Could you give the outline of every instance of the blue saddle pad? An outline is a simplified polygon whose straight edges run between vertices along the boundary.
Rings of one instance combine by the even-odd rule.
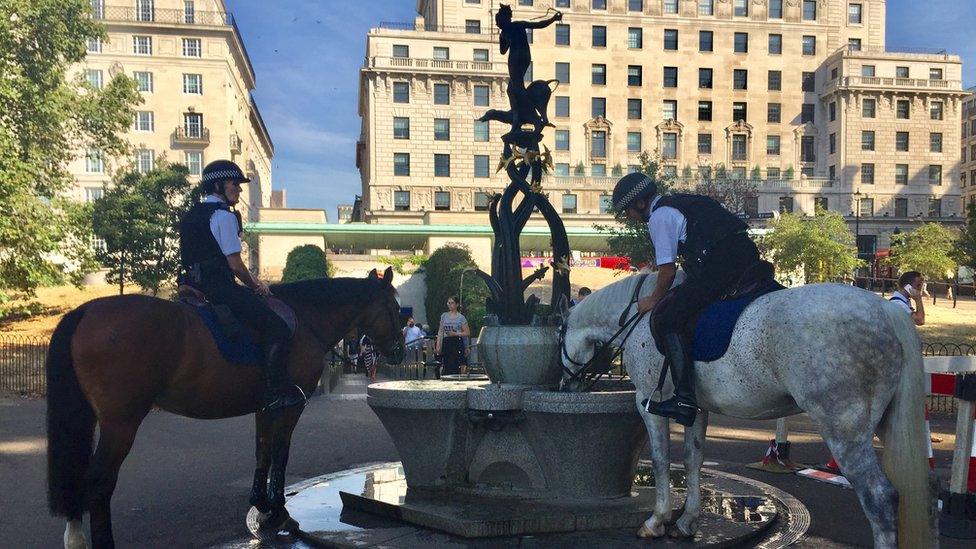
[[[263,350],[256,344],[246,329],[241,329],[235,338],[229,337],[214,311],[210,306],[188,305],[192,308],[205,324],[210,331],[223,358],[229,362],[246,365],[257,365],[263,362]]]
[[[720,301],[713,303],[700,314],[695,327],[691,353],[694,361],[713,361],[722,357],[729,347],[732,334],[738,319],[747,306],[759,296],[757,295],[748,295],[736,300]]]

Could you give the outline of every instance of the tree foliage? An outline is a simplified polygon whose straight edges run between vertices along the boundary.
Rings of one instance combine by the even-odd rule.
[[[307,244],[293,248],[287,255],[285,267],[282,274],[282,282],[286,283],[304,280],[330,277],[329,265],[324,251],[319,247],[312,244]]]
[[[704,170],[700,169],[698,173],[703,174],[695,184],[694,193],[710,197],[718,202],[731,212],[736,213],[744,212],[747,198],[758,196],[758,184],[755,179],[749,179],[731,176],[712,177],[710,170]],[[723,165],[721,171],[716,170],[717,173],[726,173]]]
[[[127,283],[134,283],[144,290],[156,295],[165,284],[175,278],[179,270],[178,222],[181,217],[199,198],[200,190],[191,186],[187,179],[188,172],[186,166],[161,164],[154,170],[145,174],[131,172],[120,175],[105,196],[95,202],[92,214],[92,225],[95,236],[103,240],[105,245],[95,256],[108,269],[107,280],[118,285],[122,294]]]
[[[955,247],[960,233],[937,223],[926,223],[911,231],[892,235],[891,254],[886,261],[900,271],[918,271],[929,280],[945,280],[952,277],[957,263],[954,257],[957,253]]]
[[[90,87],[79,78],[68,79],[69,67],[84,60],[88,39],[107,38],[103,27],[91,18],[89,0],[5,0],[0,3],[0,293],[12,291],[32,294],[38,285],[61,271],[54,261],[60,258],[82,258],[73,265],[76,269],[90,264],[83,249],[88,245],[77,210],[58,199],[71,182],[66,165],[80,149],[95,148],[109,156],[122,153],[127,148],[122,136],[132,121],[132,107],[140,101],[134,81],[123,75],[115,76],[101,91]]]
[[[468,248],[460,243],[450,243],[434,251],[424,264],[426,280],[425,312],[433,334],[438,330],[441,313],[445,312],[448,298],[456,295],[460,297],[463,308],[462,312],[467,319],[472,336],[476,336],[483,323],[486,312],[486,301],[490,295],[483,281],[471,273],[464,276],[464,286],[462,294],[461,279],[463,271],[477,267]]]
[[[802,270],[804,274],[806,283],[833,281],[850,274],[858,267],[865,263],[856,257],[855,239],[842,216],[836,212],[830,212],[819,210],[815,216],[808,217],[785,213],[770,222],[768,227],[773,230],[759,239],[759,245],[765,255],[773,261],[778,272],[784,273]]]
[[[969,203],[967,210],[967,222],[956,244],[953,257],[959,265],[965,266],[972,270],[976,270],[976,203]]]

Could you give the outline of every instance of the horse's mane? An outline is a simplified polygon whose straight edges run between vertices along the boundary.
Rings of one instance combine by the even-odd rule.
[[[381,280],[365,278],[321,278],[304,280],[295,282],[275,284],[271,286],[272,294],[286,301],[303,301],[319,305],[341,306],[368,303],[382,295],[385,286]]]
[[[638,275],[632,275],[614,282],[594,292],[580,303],[570,309],[570,318],[573,323],[579,322],[584,325],[594,324],[604,317],[610,315],[617,319],[633,294],[634,285],[642,278]],[[645,282],[645,290],[653,287],[653,278],[657,276],[653,272]]]

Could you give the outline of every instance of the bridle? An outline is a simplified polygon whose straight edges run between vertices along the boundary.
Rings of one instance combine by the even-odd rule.
[[[592,357],[587,361],[582,363],[575,360],[570,356],[566,348],[566,335],[568,323],[564,321],[560,327],[559,336],[559,341],[561,356],[572,365],[579,367],[576,371],[571,370],[561,360],[561,367],[564,374],[572,381],[577,381],[585,384],[585,390],[589,390],[603,376],[609,372],[612,367],[612,363],[623,351],[623,346],[646,313],[636,312],[628,318],[627,314],[639,299],[639,294],[649,274],[645,273],[639,276],[628,304],[621,313],[618,322],[619,329],[606,341],[595,344],[596,348]],[[614,342],[623,332],[627,332],[616,345],[616,349],[605,361],[606,366],[599,369],[593,368],[603,357]]]

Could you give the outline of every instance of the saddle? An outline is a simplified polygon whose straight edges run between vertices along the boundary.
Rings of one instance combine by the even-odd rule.
[[[244,325],[232,312],[228,306],[211,304],[203,292],[193,286],[182,284],[177,287],[177,301],[195,312],[209,329],[221,354],[227,361],[242,364],[259,364],[264,360],[261,348],[256,342],[260,340],[259,334]],[[295,334],[297,319],[293,309],[277,298],[267,297],[267,304],[287,325],[291,334]]]

